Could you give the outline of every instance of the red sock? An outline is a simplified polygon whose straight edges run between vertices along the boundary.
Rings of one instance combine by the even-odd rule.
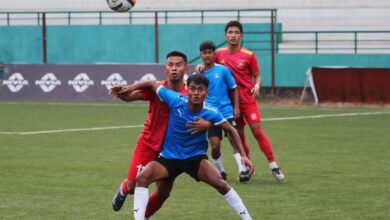
[[[121,184],[121,190],[124,195],[127,195],[128,193],[128,179],[124,179]]]
[[[145,217],[148,218],[158,211],[162,206],[163,202],[160,201],[157,197],[157,192],[155,191],[150,195],[149,199],[145,214]]]
[[[272,145],[270,140],[265,133],[261,128],[256,128],[253,132],[253,134],[257,141],[260,148],[263,152],[267,159],[269,163],[275,161],[275,158],[273,152]]]

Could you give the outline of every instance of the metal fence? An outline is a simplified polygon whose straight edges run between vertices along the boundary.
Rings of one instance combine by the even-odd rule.
[[[21,25],[43,25],[43,13],[46,13],[46,25],[115,25],[138,24],[153,24],[157,22],[161,24],[195,24],[218,23],[226,23],[226,21],[235,19],[245,23],[268,23],[271,16],[274,18],[274,22],[276,23],[276,9],[240,9],[238,10],[190,10],[186,11],[180,10],[150,11],[131,11],[123,13],[119,13],[111,11],[104,11],[94,12],[88,11],[66,12],[0,12],[0,26]]]

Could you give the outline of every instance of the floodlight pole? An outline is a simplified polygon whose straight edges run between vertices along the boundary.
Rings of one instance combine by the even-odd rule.
[[[47,62],[47,47],[46,30],[46,14],[44,11],[42,14],[42,43],[43,59],[43,63],[46,64]]]

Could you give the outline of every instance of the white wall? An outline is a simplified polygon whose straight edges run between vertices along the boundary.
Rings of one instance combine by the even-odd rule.
[[[253,8],[334,8],[390,8],[390,0],[199,0],[195,1],[181,0],[138,0],[135,10],[157,10],[180,9],[202,9]],[[105,0],[31,0],[20,0],[14,1],[4,0],[0,0],[0,11],[51,11],[53,10],[58,11],[81,10],[95,11],[108,10],[106,4]]]
[[[390,30],[390,0],[199,0],[195,1],[181,0],[138,0],[136,7],[132,10],[168,10],[177,9],[181,10],[204,9],[225,9],[274,8],[278,8],[278,21],[283,23],[283,30]],[[20,0],[14,1],[4,0],[0,0],[0,11],[100,11],[109,11],[105,0]]]

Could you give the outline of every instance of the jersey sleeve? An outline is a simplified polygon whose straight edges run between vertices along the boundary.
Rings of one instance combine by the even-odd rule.
[[[161,100],[167,104],[170,109],[180,102],[181,98],[180,98],[182,95],[164,87],[164,86],[161,85],[157,88],[156,93],[157,95],[160,99]]]
[[[237,87],[236,83],[232,75],[232,74],[228,68],[223,68],[224,72],[224,78],[225,82],[227,85],[229,89],[233,89]]]
[[[250,69],[251,73],[259,72],[259,65],[258,65],[256,57],[254,53],[253,53],[250,58]]]
[[[215,126],[219,125],[227,120],[223,117],[222,113],[218,112],[220,111],[215,111],[215,113],[214,120],[212,121]]]
[[[205,118],[205,120],[209,121],[214,125],[216,126],[222,123],[227,120],[223,117],[222,113],[215,108],[213,106],[206,103],[205,109],[207,109],[207,112],[204,118]]]

